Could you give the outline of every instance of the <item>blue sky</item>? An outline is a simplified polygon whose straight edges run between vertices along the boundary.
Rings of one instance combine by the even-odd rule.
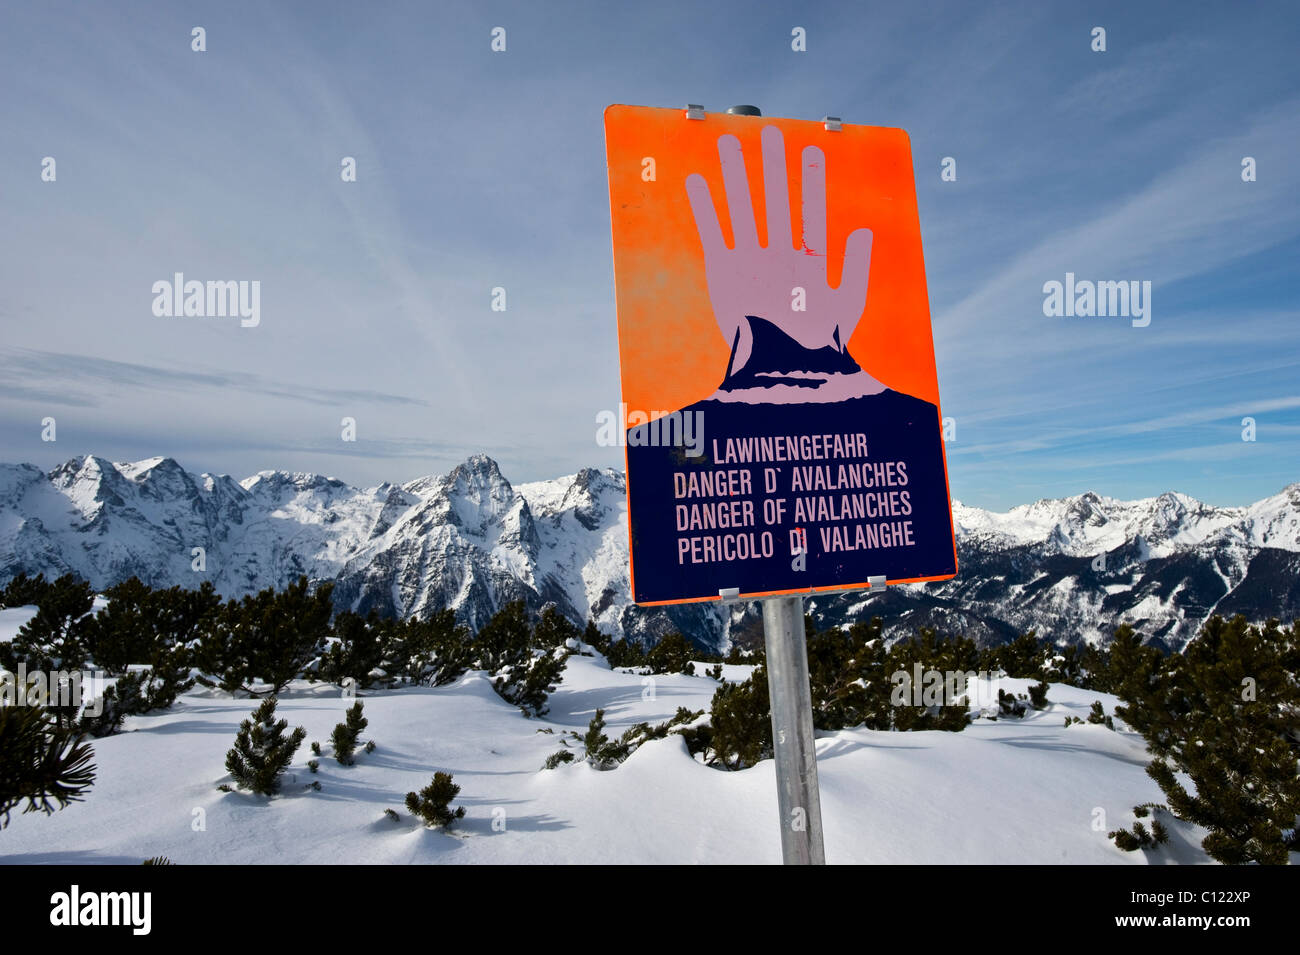
[[[1300,148],[1300,21],[1293,4],[556,3],[45,4],[0,14],[0,328],[0,459],[50,465],[88,451],[119,460],[171,454],[188,468],[246,475],[267,468],[320,471],[360,485],[442,471],[476,450],[493,455],[514,482],[557,476],[587,465],[622,466],[622,451],[596,444],[596,415],[620,400],[602,112],[606,105],[760,104],[766,114],[906,127],[913,145],[943,411],[957,423],[948,451],[953,497],[992,508],[1091,490],[1128,499],[1177,489],[1216,504],[1247,503],[1300,479],[1300,190],[1296,158]],[[262,324],[154,317],[151,285],[179,270],[191,277],[261,280]],[[1152,322],[1044,317],[1042,285],[1071,271],[1081,278],[1152,282]],[[340,182],[340,157],[357,158],[358,182]],[[507,288],[507,312],[489,309],[491,287]],[[341,417],[357,419],[358,441],[340,441]],[[489,50],[492,27],[507,28],[507,52]],[[207,29],[207,52],[190,51],[191,27]],[[807,29],[807,53],[789,49],[792,27]],[[957,159],[957,182],[939,180],[943,156]],[[1255,157],[1258,181],[1241,182],[1241,157]],[[57,182],[40,181],[42,157],[57,159]],[[1092,27],[1107,29],[1107,52],[1090,50]],[[40,420],[57,419],[57,442],[42,442]],[[1240,440],[1245,416],[1256,419],[1257,441]]]

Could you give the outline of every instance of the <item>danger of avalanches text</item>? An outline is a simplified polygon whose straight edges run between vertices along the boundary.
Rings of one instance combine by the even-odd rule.
[[[797,559],[808,553],[808,531],[815,524],[822,552],[831,553],[915,546],[906,461],[869,461],[865,433],[790,437],[713,439],[713,470],[694,469],[672,473],[678,565],[772,558],[777,552],[777,534],[759,527],[786,528],[789,550]],[[755,488],[761,478],[761,497],[755,501]],[[751,464],[759,467],[728,467],[734,464]]]

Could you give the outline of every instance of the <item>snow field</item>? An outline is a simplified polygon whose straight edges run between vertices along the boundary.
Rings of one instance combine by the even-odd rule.
[[[358,751],[354,767],[342,767],[330,756],[329,734],[350,703],[336,687],[298,682],[281,699],[277,715],[309,731],[276,799],[220,791],[226,751],[256,702],[215,691],[191,691],[169,711],[130,719],[123,734],[93,741],[98,777],[86,800],[48,817],[17,813],[0,837],[0,860],[11,863],[136,863],[155,854],[186,864],[237,863],[384,864],[429,863],[779,863],[780,855],[773,761],[734,774],[701,765],[676,735],[644,745],[617,769],[601,772],[582,762],[541,770],[567,730],[582,733],[597,707],[603,708],[611,739],[637,721],[665,721],[681,706],[706,710],[717,683],[702,675],[645,676],[609,670],[602,657],[573,656],[544,719],[527,719],[495,694],[486,673],[472,672],[447,687],[376,691],[362,696],[376,752]],[[1161,798],[1143,769],[1147,760],[1139,737],[1092,724],[1063,726],[1065,715],[1085,716],[1096,698],[1112,713],[1116,700],[1106,695],[1053,684],[1047,710],[1019,719],[978,720],[961,733],[852,730],[818,733],[818,760],[828,861],[834,863],[1142,864],[1147,855],[1118,851],[1105,832],[1133,824],[1132,806]],[[448,833],[424,829],[403,808],[404,793],[424,787],[438,770],[453,773],[467,814]],[[1199,831],[1165,817],[1173,841],[1151,861],[1206,862]],[[323,744],[317,775],[307,769],[312,740]],[[1024,693],[1031,681],[1002,679],[1001,688]],[[727,677],[744,680],[750,668],[726,666]]]

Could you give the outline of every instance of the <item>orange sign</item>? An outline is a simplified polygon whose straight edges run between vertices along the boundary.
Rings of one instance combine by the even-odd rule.
[[[649,604],[718,599],[720,590],[734,588],[751,597],[868,586],[868,577],[883,575],[891,583],[951,578],[957,571],[930,320],[909,140],[903,130],[722,114],[690,119],[685,110],[614,105],[605,112],[623,400],[634,600]]]

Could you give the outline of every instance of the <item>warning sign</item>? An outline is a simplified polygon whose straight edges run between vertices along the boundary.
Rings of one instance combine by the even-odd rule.
[[[753,597],[868,586],[869,577],[883,575],[892,583],[951,578],[957,571],[933,344],[909,141],[903,130],[724,114],[689,119],[685,110],[614,105],[605,113],[628,481],[633,599],[642,605],[716,599],[723,588]]]

